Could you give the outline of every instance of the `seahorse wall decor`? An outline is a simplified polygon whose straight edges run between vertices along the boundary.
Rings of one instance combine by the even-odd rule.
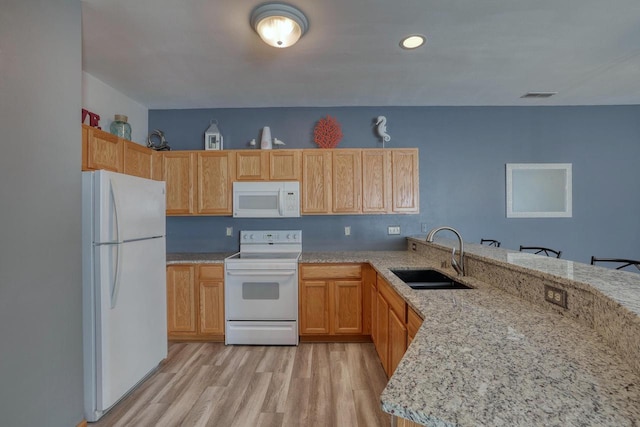
[[[383,147],[384,149],[384,146],[385,142],[389,142],[391,139],[390,135],[387,132],[386,126],[387,120],[385,116],[378,116],[376,120],[375,125],[377,126],[376,130],[378,134],[378,136],[382,139]]]

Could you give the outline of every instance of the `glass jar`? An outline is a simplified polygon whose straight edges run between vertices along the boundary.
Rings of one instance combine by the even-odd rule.
[[[126,140],[131,140],[131,125],[127,122],[128,118],[126,115],[122,115],[116,114],[113,121],[110,126],[110,133],[116,135],[121,138],[128,139]]]

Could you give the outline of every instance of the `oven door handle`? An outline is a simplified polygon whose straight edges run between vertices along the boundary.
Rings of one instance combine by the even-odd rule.
[[[296,274],[295,270],[291,271],[286,271],[284,272],[280,271],[276,272],[272,271],[259,271],[255,272],[247,271],[227,271],[227,275],[240,276],[292,276]]]

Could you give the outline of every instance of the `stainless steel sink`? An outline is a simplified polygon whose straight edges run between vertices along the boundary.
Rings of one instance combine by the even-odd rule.
[[[398,270],[391,270],[391,272],[413,289],[473,289],[435,270],[429,269],[410,269],[404,270],[400,269]]]

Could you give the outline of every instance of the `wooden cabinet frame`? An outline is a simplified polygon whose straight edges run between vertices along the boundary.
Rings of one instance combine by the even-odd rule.
[[[177,264],[167,266],[167,316],[168,340],[199,341],[223,341],[225,331],[224,308],[224,295],[223,264]]]
[[[368,336],[368,332],[364,332],[363,321],[363,268],[362,264],[301,264],[299,284],[300,303],[299,305],[300,335],[308,340],[321,339],[331,336],[334,341],[339,335],[348,338],[361,337],[355,341],[361,341]]]

